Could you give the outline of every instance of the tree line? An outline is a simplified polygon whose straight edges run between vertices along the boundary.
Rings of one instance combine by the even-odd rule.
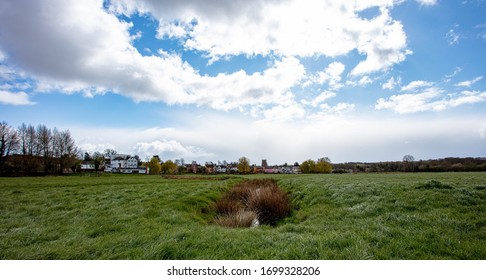
[[[51,129],[46,126],[41,124],[37,126],[22,124],[17,128],[13,128],[4,121],[0,123],[0,174],[5,175],[36,175],[43,174],[64,173],[70,170],[74,172],[78,161],[77,157],[79,150],[69,131],[70,130],[59,130],[56,128]]]
[[[439,159],[420,160],[416,161],[413,156],[407,155],[404,156],[402,161],[378,162],[369,163],[363,162],[353,162],[333,164],[334,173],[368,172],[450,172],[473,171],[486,171],[486,158],[482,158],[464,157],[466,158],[451,157]]]

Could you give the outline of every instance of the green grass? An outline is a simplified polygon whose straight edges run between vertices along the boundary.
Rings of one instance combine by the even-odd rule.
[[[486,173],[408,173],[401,174],[262,175],[256,176],[229,177],[219,180],[209,177],[166,179],[159,176],[127,175],[121,176],[77,177],[0,178],[0,259],[486,259]],[[280,187],[289,192],[294,208],[291,215],[274,227],[264,226],[253,228],[227,228],[213,224],[214,215],[210,206],[236,183],[248,178],[271,178],[276,179]]]

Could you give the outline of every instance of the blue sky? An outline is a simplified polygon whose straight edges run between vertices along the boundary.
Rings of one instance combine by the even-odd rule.
[[[245,155],[255,164],[266,158],[270,164],[289,163],[328,156],[333,162],[401,160],[406,153],[422,159],[456,156],[486,157],[486,18],[486,0],[445,1],[433,0],[307,1],[179,1],[131,0],[109,1],[16,1],[0,2],[0,119],[15,127],[23,123],[69,129],[81,149],[91,152],[111,148],[123,153],[138,154],[145,159],[157,153],[163,159],[183,158],[187,161],[234,161]]]

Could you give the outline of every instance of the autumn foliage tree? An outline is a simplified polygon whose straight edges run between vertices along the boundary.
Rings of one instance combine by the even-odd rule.
[[[325,157],[326,158],[319,158],[317,162],[313,160],[310,159],[303,162],[300,166],[301,172],[304,173],[331,173],[332,171],[332,166],[330,162],[329,158]]]
[[[240,157],[242,158],[239,158],[237,166],[238,172],[241,174],[249,174],[250,172],[250,161],[249,159],[245,157]]]
[[[168,174],[172,175],[177,173],[178,169],[178,167],[172,160],[168,160],[161,165],[161,170],[162,174]]]
[[[159,161],[159,158],[154,156],[154,158],[153,156],[148,164],[149,170],[149,174],[153,175],[157,175],[160,174],[161,170],[161,165]]]

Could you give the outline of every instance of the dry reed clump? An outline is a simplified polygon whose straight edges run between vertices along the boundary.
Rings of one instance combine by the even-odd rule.
[[[274,186],[257,189],[253,191],[249,198],[247,206],[258,213],[259,222],[263,224],[268,224],[274,226],[280,220],[291,214],[291,208],[290,203],[287,194],[281,189],[275,185]]]
[[[223,226],[236,227],[248,227],[256,224],[265,224],[275,226],[279,220],[280,220],[291,214],[291,206],[290,201],[286,193],[278,187],[275,180],[271,179],[255,179],[242,182],[236,185],[218,201],[214,205],[214,209],[218,215],[215,220],[215,223]]]
[[[237,210],[239,211],[229,214],[216,216],[215,223],[221,226],[237,228],[235,227],[250,227],[255,224],[256,219],[257,220],[258,216],[256,212],[242,209]]]

